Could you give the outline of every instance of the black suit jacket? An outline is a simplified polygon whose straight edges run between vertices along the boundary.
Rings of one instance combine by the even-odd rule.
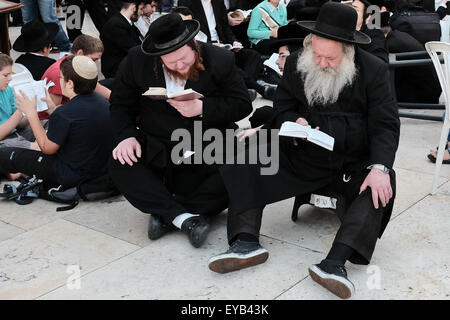
[[[334,149],[332,153],[325,149],[308,142],[301,142],[295,156],[294,165],[306,180],[327,179],[330,173],[353,172],[362,172],[368,165],[380,163],[392,169],[399,140],[400,123],[396,103],[391,95],[388,65],[364,50],[356,48],[355,63],[358,70],[356,78],[351,86],[347,86],[342,90],[336,103],[330,105],[310,107],[305,94],[302,74],[297,71],[297,61],[299,54],[291,54],[286,61],[285,71],[277,90],[277,98],[274,102],[274,109],[275,115],[271,126],[278,129],[284,121],[295,121],[300,117],[305,118],[312,127],[319,126],[321,130],[335,138]],[[281,137],[280,142],[292,151],[291,140]]]
[[[251,113],[252,107],[244,82],[234,63],[234,55],[230,52],[209,44],[203,44],[201,48],[201,56],[206,70],[200,72],[198,81],[188,80],[184,88],[191,88],[204,95],[202,116],[190,118],[184,117],[172,106],[164,100],[154,100],[141,95],[150,87],[166,87],[162,66],[158,64],[155,71],[155,59],[144,54],[139,46],[132,49],[122,63],[115,79],[115,83],[110,100],[111,104],[111,116],[114,134],[118,142],[130,137],[145,137],[143,149],[146,164],[159,167],[165,167],[170,159],[171,150],[178,143],[170,140],[174,130],[181,128],[187,129],[193,136],[194,121],[201,121],[203,132],[209,128],[215,128],[223,131],[227,128],[236,128],[235,122],[242,119]]]
[[[104,46],[104,52],[102,56],[102,64],[101,68],[105,78],[113,78],[122,59],[128,54],[128,50],[133,47],[141,44],[140,34],[137,28],[131,25],[122,14],[118,13],[110,18],[101,31],[100,36]]]
[[[228,24],[227,12],[223,0],[211,0],[211,2],[216,22],[216,30],[218,34],[219,40],[224,43],[232,43],[237,40],[230,27]],[[200,21],[200,27],[201,31],[205,33],[208,37],[208,41],[211,41],[211,37],[205,13],[202,5],[201,0],[179,0],[178,6],[185,6],[191,9],[193,13],[193,19]]]
[[[52,64],[57,61],[53,59],[48,57],[43,56],[39,56],[29,53],[25,53],[18,57],[15,62],[23,65],[29,70],[32,75],[34,80],[39,81],[42,77],[45,72]]]

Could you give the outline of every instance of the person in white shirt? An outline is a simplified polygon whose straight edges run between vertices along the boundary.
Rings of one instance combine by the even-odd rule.
[[[144,5],[143,8],[142,14],[139,18],[137,22],[135,24],[136,26],[139,30],[144,39],[148,31],[150,25],[153,20],[152,14],[154,13],[160,2],[160,0],[147,0]]]

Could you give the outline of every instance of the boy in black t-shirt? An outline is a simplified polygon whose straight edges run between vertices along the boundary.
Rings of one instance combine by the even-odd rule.
[[[32,101],[22,92],[22,96],[16,95],[16,107],[24,113],[28,119],[41,151],[36,151],[19,148],[5,148],[0,151],[0,169],[5,173],[13,173],[20,172],[30,176],[34,175],[51,185],[69,187],[77,185],[81,180],[106,174],[106,165],[111,153],[113,142],[109,114],[109,103],[101,96],[94,92],[97,82],[97,66],[91,59],[85,56],[70,56],[61,63],[61,87],[65,96],[69,97],[70,101],[57,109],[48,93],[45,99],[49,107],[50,118],[48,132],[46,133],[39,120],[36,109],[36,96]]]

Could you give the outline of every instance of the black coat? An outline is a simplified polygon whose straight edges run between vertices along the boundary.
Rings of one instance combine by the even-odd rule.
[[[331,105],[309,108],[303,88],[303,81],[300,73],[296,71],[296,62],[299,55],[289,56],[286,63],[285,71],[277,92],[277,99],[274,103],[275,115],[272,122],[272,127],[279,128],[284,121],[295,121],[300,117],[305,118],[312,127],[320,126],[320,130],[335,137],[335,144],[333,153],[312,143],[303,142],[297,147],[293,147],[290,139],[281,138],[281,141],[287,152],[293,152],[296,158],[293,162],[300,170],[307,180],[324,178],[335,172],[346,172],[361,171],[371,164],[382,164],[392,169],[398,144],[400,123],[396,104],[391,94],[388,69],[387,65],[362,49],[356,49],[355,62],[358,70],[357,77],[352,86],[344,88],[339,97],[337,102]]]
[[[213,8],[214,15],[216,22],[216,30],[218,34],[219,40],[224,43],[232,43],[237,40],[236,36],[233,33],[228,23],[227,12],[223,0],[210,0]],[[179,0],[178,6],[186,6],[192,11],[193,15],[193,19],[200,21],[200,30],[206,34],[208,38],[208,41],[211,41],[211,36],[206,17],[201,1],[202,0]]]
[[[104,51],[101,62],[101,68],[102,72],[106,78],[113,78],[115,75],[120,63],[127,54],[129,49],[133,47],[141,44],[140,33],[136,27],[131,25],[122,14],[118,13],[110,18],[101,31],[100,36],[104,46]]]
[[[244,82],[234,63],[234,57],[232,53],[212,45],[201,45],[201,55],[206,70],[200,72],[198,81],[187,80],[185,88],[191,88],[204,95],[203,102],[203,113],[201,117],[187,118],[183,116],[173,107],[163,100],[152,100],[141,95],[150,87],[166,87],[162,66],[158,64],[155,72],[155,59],[142,53],[140,47],[133,48],[123,62],[117,75],[111,97],[111,115],[115,136],[118,142],[130,137],[144,138],[146,144],[143,148],[146,155],[146,164],[159,167],[166,167],[172,149],[178,142],[171,141],[172,132],[181,127],[193,132],[194,121],[201,121],[204,132],[209,128],[216,128],[223,131],[227,128],[237,128],[235,122],[242,119],[251,113],[252,107]]]
[[[39,81],[42,77],[45,72],[52,64],[57,61],[48,57],[35,55],[31,53],[25,53],[18,57],[15,62],[23,65],[29,70],[32,75],[34,80]]]
[[[358,72],[353,84],[343,89],[336,104],[309,107],[304,91],[302,75],[296,69],[299,54],[291,54],[287,59],[283,76],[277,90],[277,97],[274,103],[274,115],[268,128],[279,129],[284,121],[295,121],[300,117],[305,118],[312,127],[320,126],[320,130],[335,138],[334,151],[330,151],[310,142],[286,137],[280,137],[280,146],[279,169],[275,175],[262,175],[258,165],[243,165],[224,166],[220,170],[230,196],[229,212],[239,213],[298,195],[303,195],[323,189],[329,185],[335,193],[346,194],[349,190],[334,190],[333,186],[339,185],[338,181],[342,182],[343,174],[351,178],[347,189],[357,191],[368,172],[367,166],[374,164],[382,164],[392,169],[399,140],[400,123],[396,104],[390,92],[389,74],[388,66],[379,59],[361,49],[357,49],[355,59]],[[393,198],[383,214],[383,221],[380,232],[381,235],[391,215]],[[351,191],[352,196],[346,198],[346,206],[359,195]],[[395,196],[395,178],[392,170],[391,183]]]

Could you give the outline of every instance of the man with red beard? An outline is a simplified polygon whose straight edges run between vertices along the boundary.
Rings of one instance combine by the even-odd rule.
[[[392,168],[398,144],[400,123],[396,104],[390,92],[388,67],[382,61],[355,45],[371,42],[368,36],[356,30],[357,12],[350,7],[340,3],[330,2],[321,7],[317,21],[302,21],[297,24],[312,33],[304,39],[304,50],[287,58],[283,75],[274,104],[274,116],[269,127],[278,129],[286,120],[317,128],[335,138],[332,152],[308,141],[286,137],[280,137],[279,170],[275,175],[261,175],[261,165],[227,165],[220,168],[230,199],[227,222],[229,250],[210,259],[209,268],[214,272],[225,273],[253,266],[265,262],[270,254],[258,242],[263,210],[265,205],[295,196],[305,203],[309,201],[311,194],[324,194],[338,200],[329,202],[327,207],[335,209],[341,224],[328,255],[322,262],[309,268],[311,278],[341,298],[349,298],[354,292],[354,285],[348,279],[344,264],[348,261],[357,264],[369,264],[378,238],[382,235],[390,217],[395,196],[395,176]],[[294,212],[294,221],[298,215]]]
[[[203,149],[198,151],[195,145],[207,129],[217,129],[225,135],[225,130],[237,128],[235,123],[250,114],[252,107],[243,78],[235,65],[233,54],[216,46],[197,43],[194,38],[200,27],[197,20],[184,20],[177,14],[166,14],[150,25],[148,36],[141,46],[133,48],[120,66],[111,98],[111,115],[117,146],[113,151],[110,172],[116,185],[130,203],[142,212],[151,214],[147,233],[151,240],[156,240],[171,230],[180,229],[187,234],[190,242],[195,247],[200,247],[205,240],[209,229],[208,217],[219,213],[228,207],[228,196],[218,171],[219,161],[209,164],[185,161],[181,164],[171,156],[178,142],[171,139],[175,130],[184,129],[193,139],[195,154],[192,158],[199,156]],[[142,95],[150,87],[165,87],[169,93],[191,88],[202,94],[205,98],[183,101],[169,100],[153,100]],[[197,132],[200,125],[200,138]]]

